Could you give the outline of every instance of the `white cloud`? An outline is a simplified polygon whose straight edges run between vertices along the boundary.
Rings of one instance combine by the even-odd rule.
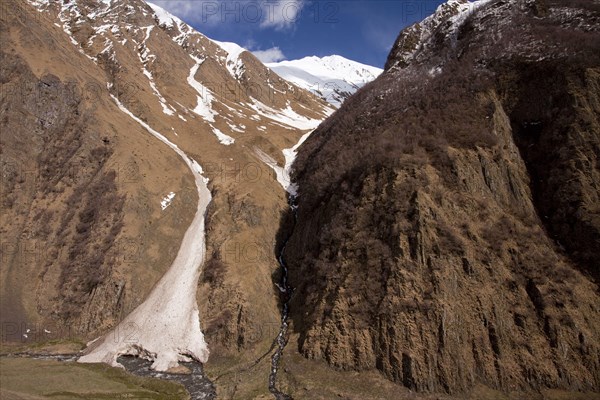
[[[263,7],[263,19],[260,25],[263,28],[274,28],[280,30],[293,26],[297,20],[301,17],[303,8],[305,4],[304,0],[277,0],[275,1],[270,1],[262,3]]]
[[[277,62],[285,59],[286,58],[282,51],[281,51],[279,47],[274,47],[264,50],[256,50],[251,52],[263,63]]]

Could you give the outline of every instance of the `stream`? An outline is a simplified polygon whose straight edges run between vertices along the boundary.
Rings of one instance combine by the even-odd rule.
[[[180,364],[190,370],[191,374],[173,374],[155,371],[150,369],[152,362],[139,357],[129,356],[120,356],[117,361],[124,366],[127,371],[136,375],[146,377],[151,377],[178,382],[184,386],[189,393],[191,400],[212,400],[217,398],[215,385],[204,375],[202,364],[197,362],[181,362]]]
[[[287,343],[287,336],[289,312],[289,304],[294,288],[290,286],[288,280],[288,269],[284,257],[286,246],[293,232],[296,225],[297,215],[296,197],[290,193],[288,203],[292,211],[294,220],[292,228],[283,243],[279,255],[278,260],[281,270],[281,277],[278,286],[282,303],[282,314],[280,331],[274,342],[275,350],[271,358],[271,370],[269,376],[269,390],[274,396],[276,400],[292,400],[291,396],[280,391],[277,387],[277,375],[279,368],[279,363],[285,347]]]

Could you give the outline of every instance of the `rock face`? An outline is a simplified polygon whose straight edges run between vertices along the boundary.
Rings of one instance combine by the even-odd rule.
[[[401,32],[382,75],[345,102],[338,112],[323,123],[300,149],[294,170],[299,188],[298,222],[284,252],[295,290],[291,306],[294,331],[299,334],[298,349],[307,358],[324,360],[335,368],[361,370],[377,369],[393,381],[417,391],[465,392],[478,382],[500,390],[523,391],[553,388],[600,391],[600,297],[598,293],[600,228],[600,59],[598,55],[600,9],[597,4],[556,0],[520,1],[493,0],[474,4],[456,0],[441,6],[433,17]]]

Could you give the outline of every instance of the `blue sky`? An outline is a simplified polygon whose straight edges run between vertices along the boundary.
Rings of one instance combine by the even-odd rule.
[[[322,56],[336,54],[367,64],[382,67],[394,41],[402,28],[424,18],[433,12],[443,0],[340,0],[336,1],[322,0],[316,1],[304,0],[155,0],[151,1],[166,9],[209,37],[217,40],[234,42],[254,52],[264,61],[277,61],[281,59],[296,59],[311,55]]]

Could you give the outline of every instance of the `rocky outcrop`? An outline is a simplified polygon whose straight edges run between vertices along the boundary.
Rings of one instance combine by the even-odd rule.
[[[593,48],[600,38],[597,5],[556,1],[490,1],[468,15],[453,14],[450,26],[443,17],[434,34],[421,34],[410,58],[405,58],[406,43],[400,40],[391,54],[386,73],[345,102],[301,147],[295,166],[299,188],[298,222],[284,253],[295,290],[291,306],[294,331],[299,334],[298,348],[305,357],[324,360],[334,368],[364,370],[378,369],[393,381],[420,392],[464,392],[479,383],[505,391],[527,391],[545,388],[600,391],[600,304],[597,286],[600,178],[598,164],[600,146],[598,97],[600,60]],[[543,18],[537,10],[541,5],[548,11]]]

